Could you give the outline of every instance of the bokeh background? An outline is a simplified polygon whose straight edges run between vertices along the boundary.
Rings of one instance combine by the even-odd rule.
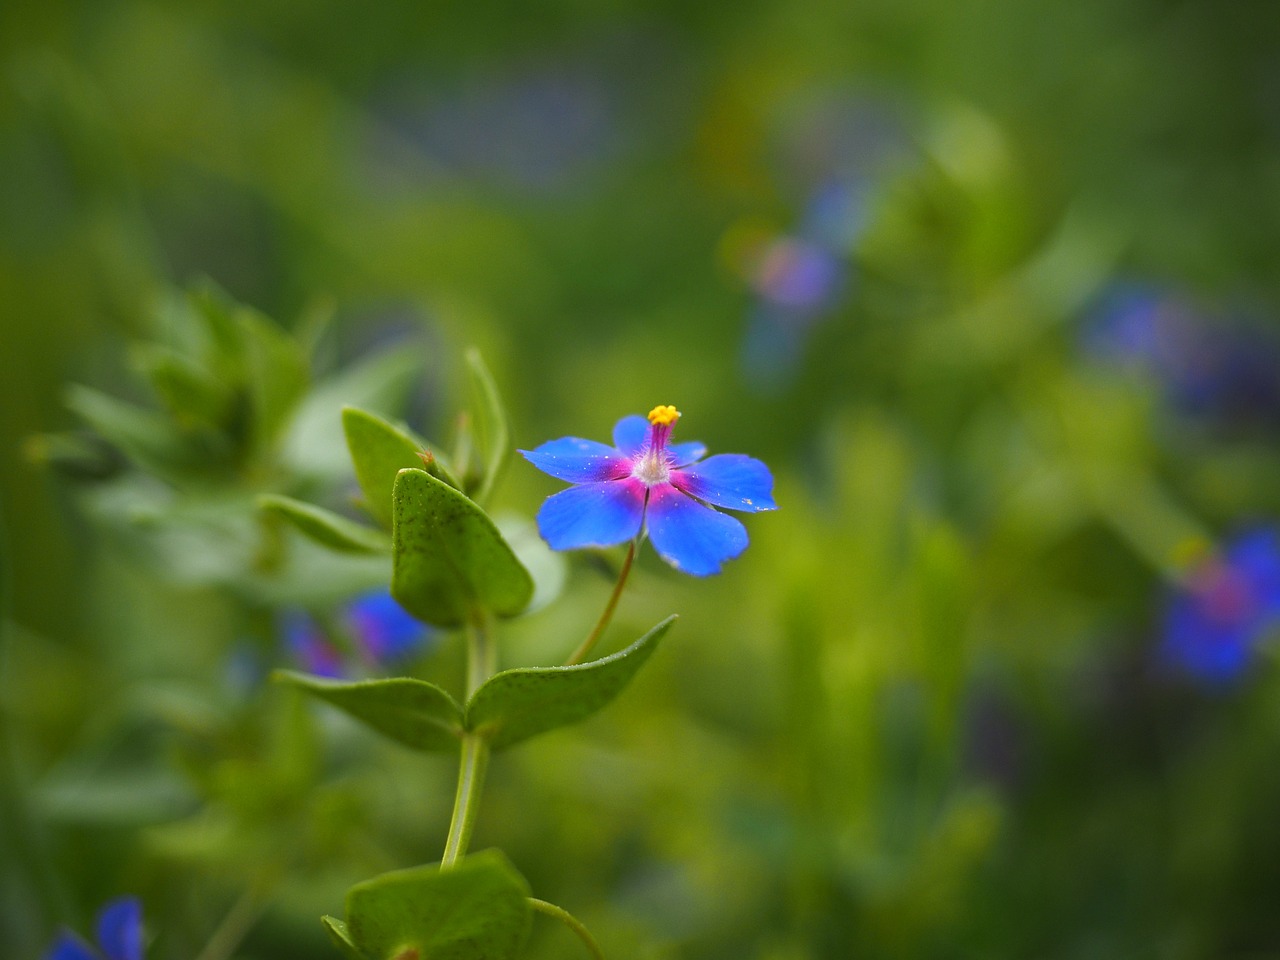
[[[494,761],[475,844],[504,848],[541,897],[567,906],[617,958],[1002,957],[1280,957],[1280,681],[1270,635],[1280,610],[1280,328],[1280,12],[1263,0],[930,0],[401,4],[9,0],[0,7],[0,443],[4,613],[0,652],[0,953],[37,958],[62,924],[87,932],[101,903],[124,892],[143,898],[151,959],[333,957],[316,917],[340,913],[344,889],[376,872],[438,859],[453,793],[453,763],[414,755],[264,682],[272,665],[385,671],[377,656],[343,653],[343,606],[383,574],[311,559],[286,583],[243,552],[258,522],[245,488],[340,499],[345,479],[337,403],[367,403],[448,444],[465,398],[461,353],[476,344],[495,373],[522,448],[568,434],[604,439],[617,417],[669,402],[682,409],[681,437],[761,457],[774,468],[781,511],[748,518],[753,545],[718,578],[695,582],[644,556],[607,644],[613,650],[673,611],[683,618],[651,665],[609,711]],[[232,476],[188,462],[178,480],[137,469],[146,452],[105,446],[88,430],[106,395],[155,409],[146,350],[190,320],[181,291],[212,284],[308,345],[305,365],[329,390],[275,472]],[[549,603],[505,629],[504,663],[553,663],[578,642],[604,602],[617,556],[542,559]],[[496,498],[514,530],[558,485],[517,461]],[[397,670],[456,682],[456,639],[419,635]],[[576,956],[573,939],[540,921],[529,956]]]

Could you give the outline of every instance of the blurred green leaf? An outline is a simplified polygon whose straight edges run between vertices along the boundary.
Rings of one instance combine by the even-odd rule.
[[[462,723],[462,709],[447,692],[431,683],[411,678],[396,678],[350,682],[324,679],[290,671],[276,671],[272,677],[278,682],[289,683],[338,708],[390,738],[413,749],[430,752],[448,752],[458,749]]]
[[[351,941],[349,932],[345,922],[331,916],[326,915],[321,917],[321,923],[336,947],[350,960],[367,960]]]
[[[255,449],[261,454],[273,449],[293,411],[306,392],[309,382],[309,359],[301,346],[265,316],[247,308],[242,308],[235,314],[244,339],[247,380],[253,410],[252,433]]]
[[[75,479],[102,480],[118,474],[125,464],[120,452],[103,438],[88,431],[81,433],[45,433],[28,436],[23,443],[23,456],[32,464],[51,467]]]
[[[384,534],[326,509],[282,495],[265,494],[258,497],[256,503],[261,510],[282,517],[302,533],[318,543],[340,552],[371,553],[388,551],[390,543]]]
[[[517,955],[528,937],[532,917],[527,883],[498,850],[490,850],[473,855],[446,869],[425,866],[387,873],[352,887],[347,896],[347,935],[356,948],[369,957],[388,960],[406,956],[406,952],[423,960],[509,960]]]
[[[406,609],[420,619],[438,626],[460,626],[478,610],[507,617],[518,615],[527,607],[533,595],[533,581],[486,513],[464,495],[421,469],[400,471],[394,483],[393,568],[391,593]]]
[[[367,411],[353,407],[343,407],[342,422],[357,479],[364,496],[364,506],[377,521],[389,530],[392,525],[392,493],[399,470],[410,468],[424,469],[455,488],[459,486],[429,450],[424,458],[424,446],[406,431]]]
[[[192,467],[197,461],[195,449],[171,421],[159,413],[118,399],[86,386],[72,385],[67,390],[66,405],[138,466],[162,477],[170,477]]]
[[[168,348],[155,344],[141,344],[134,347],[133,363],[138,372],[148,381],[159,400],[174,418],[184,424],[200,423],[222,428],[232,401],[232,391],[189,358]]]
[[[511,451],[508,417],[495,383],[479,352],[471,348],[465,355],[472,391],[475,414],[475,433],[480,455],[483,461],[483,471],[478,487],[472,496],[482,506],[487,504],[509,458]]]
[[[387,351],[363,358],[317,383],[302,401],[289,427],[284,444],[284,456],[292,467],[305,474],[346,478],[351,469],[347,451],[341,441],[344,424],[344,406],[386,412],[400,409],[421,369],[421,350],[415,345]],[[399,466],[418,466],[416,460]]]
[[[579,665],[511,669],[498,674],[481,686],[471,698],[466,707],[466,727],[485,736],[494,750],[502,749],[547,731],[581,721],[605,706],[621,692],[647,660],[677,618],[671,615],[626,649],[602,659]]]

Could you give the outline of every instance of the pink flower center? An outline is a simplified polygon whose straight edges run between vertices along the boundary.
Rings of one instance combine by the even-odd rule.
[[[647,442],[634,462],[632,477],[651,487],[669,482],[671,467],[671,461],[666,449],[666,444],[674,425],[681,413],[673,406],[661,405],[651,410],[648,416],[651,425]]]

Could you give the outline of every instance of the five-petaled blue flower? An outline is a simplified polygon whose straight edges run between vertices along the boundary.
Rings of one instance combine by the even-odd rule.
[[[751,512],[775,509],[772,475],[762,461],[740,454],[721,454],[702,460],[707,449],[699,443],[668,444],[678,413],[674,406],[657,406],[645,417],[630,415],[619,421],[613,431],[614,446],[572,437],[548,442],[531,451],[520,451],[536,468],[576,485],[547,499],[536,517],[542,538],[555,550],[612,546],[646,533],[661,557],[679,571],[702,577],[720,572],[723,563],[740,555],[749,543],[746,530],[738,520],[711,507]]]
[[[44,956],[44,960],[143,960],[142,911],[140,902],[136,897],[126,896],[108,902],[99,913],[96,925],[97,950],[69,930],[63,930]]]
[[[1163,660],[1177,669],[1209,683],[1226,684],[1241,678],[1253,660],[1258,643],[1280,625],[1280,535],[1274,530],[1264,528],[1247,531],[1229,543],[1224,550],[1198,563],[1185,578],[1184,586],[1174,594],[1167,607],[1160,653]]]

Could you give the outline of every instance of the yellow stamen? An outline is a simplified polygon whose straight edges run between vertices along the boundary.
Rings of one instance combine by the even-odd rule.
[[[681,415],[679,411],[672,405],[660,405],[655,407],[649,412],[648,417],[649,422],[656,426],[668,426],[674,423]]]

